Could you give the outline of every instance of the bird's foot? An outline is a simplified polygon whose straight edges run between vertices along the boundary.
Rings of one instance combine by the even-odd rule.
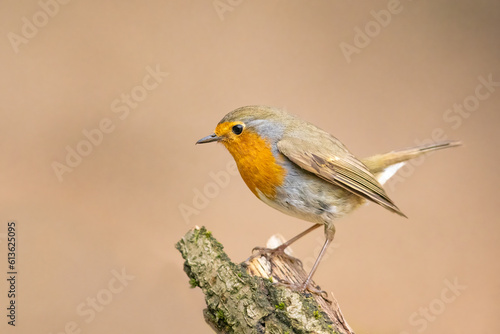
[[[252,251],[253,254],[243,262],[247,263],[256,258],[262,257],[262,256],[266,258],[269,262],[271,258],[278,256],[281,256],[286,258],[292,261],[298,263],[302,268],[302,261],[297,258],[294,257],[285,253],[285,250],[288,245],[284,244],[275,248],[255,247]]]

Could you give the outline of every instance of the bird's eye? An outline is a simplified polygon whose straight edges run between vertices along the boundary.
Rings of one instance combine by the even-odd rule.
[[[241,134],[243,130],[243,126],[241,124],[237,124],[232,127],[232,132],[237,135]]]

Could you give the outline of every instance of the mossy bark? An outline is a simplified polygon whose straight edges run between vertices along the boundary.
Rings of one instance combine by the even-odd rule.
[[[301,280],[305,273],[298,263],[287,257],[276,256],[269,264],[264,258],[252,260],[246,267],[233,263],[223,250],[223,246],[204,228],[194,227],[175,245],[185,260],[184,269],[190,279],[191,286],[200,287],[205,295],[207,307],[203,312],[206,321],[217,333],[330,333],[349,334],[353,333],[345,321],[335,300],[331,303],[316,295],[298,293],[288,288],[271,282],[270,270],[272,266],[274,279],[287,279],[292,282]]]

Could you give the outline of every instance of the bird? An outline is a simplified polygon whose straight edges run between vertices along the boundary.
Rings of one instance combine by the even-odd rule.
[[[460,141],[447,140],[376,155],[362,159],[356,158],[340,140],[324,130],[281,109],[267,106],[254,105],[241,107],[226,114],[217,125],[213,133],[198,140],[196,144],[215,142],[222,143],[235,160],[240,175],[252,193],[264,203],[288,215],[313,223],[308,229],[273,249],[257,247],[258,255],[273,255],[284,254],[284,250],[293,243],[317,228],[324,226],[325,242],[312,268],[304,281],[298,284],[286,283],[290,288],[302,292],[308,291],[319,294],[324,292],[311,284],[312,278],[328,247],[332,243],[336,231],[334,222],[368,202],[373,202],[390,211],[403,217],[407,217],[389,197],[383,187],[384,183],[398,171],[408,160],[432,151],[461,145]]]

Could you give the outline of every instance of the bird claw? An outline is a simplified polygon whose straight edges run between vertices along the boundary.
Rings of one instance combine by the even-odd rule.
[[[303,266],[302,261],[299,259],[290,255],[286,254],[285,251],[286,247],[283,247],[279,246],[275,248],[255,247],[251,250],[253,254],[243,262],[247,263],[256,258],[263,256],[269,261],[272,258],[277,256],[281,256],[298,263],[302,268]]]

